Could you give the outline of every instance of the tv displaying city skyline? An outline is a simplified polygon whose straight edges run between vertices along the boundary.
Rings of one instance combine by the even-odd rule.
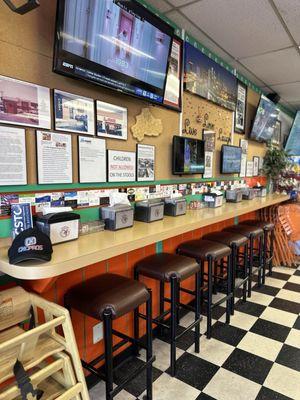
[[[237,95],[237,80],[235,76],[220,65],[208,57],[192,45],[186,42],[185,45],[185,65],[184,88],[188,91],[198,95],[219,105],[234,112],[236,107]]]

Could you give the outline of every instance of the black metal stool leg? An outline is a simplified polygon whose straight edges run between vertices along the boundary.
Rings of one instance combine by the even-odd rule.
[[[262,279],[261,281],[264,286],[265,282],[266,267],[267,261],[267,248],[268,232],[266,231],[264,231],[264,233],[262,241],[263,242],[262,247],[262,261],[263,265],[262,274]]]
[[[105,364],[106,386],[106,400],[112,400],[111,393],[113,389],[113,362],[112,339],[112,315],[110,310],[105,310],[103,316],[104,335],[105,355]]]
[[[201,277],[200,276],[200,272],[199,272],[195,274],[195,321],[197,321],[200,317],[200,306],[201,308],[200,299],[200,287],[201,283],[200,281]],[[195,335],[194,339],[195,345],[195,353],[199,353],[200,351],[200,323],[195,326]]]
[[[248,245],[247,243],[244,247],[243,268],[243,279],[245,280],[243,286],[243,301],[246,302],[247,300],[247,283],[246,279],[248,275]]]
[[[204,263],[200,260],[196,260],[198,263],[200,267],[200,308],[202,311],[203,313],[204,297]]]
[[[134,311],[134,337],[137,341],[139,338],[139,307],[137,307]],[[138,356],[140,355],[139,351],[139,347],[137,343],[135,343],[134,348],[134,353],[137,357]],[[135,280],[139,280],[139,273],[135,271],[134,272],[134,278]]]
[[[160,297],[159,302],[160,300],[159,306],[160,310],[160,314],[161,316],[164,312],[164,307],[165,289],[165,285],[164,281],[160,281],[160,290],[159,295]],[[163,326],[158,327],[160,335],[162,335],[164,334],[164,330]]]
[[[232,289],[232,266],[231,255],[227,257],[227,267],[228,265],[227,272],[227,289],[226,312],[226,323],[230,324],[230,319],[232,307],[232,297],[228,297],[231,295]]]
[[[212,302],[213,282],[212,276],[213,270],[213,261],[211,257],[209,257],[208,260],[208,280],[207,297],[208,295],[207,302],[207,332],[206,334],[208,339],[212,338],[211,337],[212,316]]]
[[[232,287],[231,285],[232,290],[231,309],[231,315],[234,315],[235,299],[235,286],[236,272],[237,264],[238,250],[235,244],[234,246],[233,244],[232,249],[231,263],[232,273]]]
[[[269,259],[270,257],[269,266],[269,276],[273,275],[272,274],[273,265],[273,261],[274,247],[275,234],[274,230],[271,230],[270,237],[270,242]]]
[[[249,272],[248,287],[248,297],[251,297],[252,289],[252,278],[253,260],[253,254],[254,240],[252,234],[250,237],[249,260],[248,268]]]
[[[171,340],[170,362],[171,368],[171,376],[174,377],[176,373],[176,347],[177,315],[177,299],[178,283],[177,278],[174,274],[174,276],[171,276],[170,280],[171,288]]]
[[[146,357],[146,362],[150,361],[153,355],[152,342],[152,293],[150,289],[148,289],[150,296],[150,297],[146,304],[146,338],[147,342]],[[152,400],[153,396],[152,389],[153,378],[153,374],[152,363],[149,363],[146,374],[147,374],[147,400]]]

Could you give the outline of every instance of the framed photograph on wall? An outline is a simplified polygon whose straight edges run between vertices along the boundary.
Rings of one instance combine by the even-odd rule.
[[[277,120],[275,124],[274,131],[271,141],[271,143],[273,146],[280,147],[282,142],[281,133],[281,121]]]
[[[127,118],[128,120],[127,112],[127,108],[122,107],[100,101],[96,100],[97,130],[97,136],[116,139],[127,140]]]
[[[240,146],[242,149],[242,154],[247,154],[248,152],[248,140],[244,139],[240,139]]]
[[[127,151],[107,150],[108,178],[108,182],[134,182],[136,179],[136,153]]]
[[[106,142],[104,139],[82,136],[78,136],[78,140],[79,178],[79,183],[97,183],[106,182],[107,174],[106,167],[107,169],[106,154]]]
[[[151,145],[137,144],[136,148],[137,162],[136,160],[137,168],[137,181],[155,181],[155,146]]]
[[[69,93],[54,89],[54,106],[55,130],[91,135],[95,135],[94,99],[82,97],[78,95]]]
[[[253,159],[253,176],[258,176],[259,174],[259,162],[260,164],[259,158],[258,156],[254,156]]]
[[[49,88],[18,80],[0,75],[0,123],[27,126],[46,129],[51,129],[50,95],[50,90]]]
[[[240,81],[238,81],[237,86],[237,100],[235,112],[234,125],[234,132],[244,134],[245,132],[245,120],[246,116],[247,94],[247,86]]]

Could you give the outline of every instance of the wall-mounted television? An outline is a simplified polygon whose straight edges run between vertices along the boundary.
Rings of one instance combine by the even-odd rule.
[[[58,0],[56,27],[56,36],[53,68],[55,72],[82,79],[160,104],[164,103],[165,89],[174,30],[167,24],[135,0],[103,0],[99,1],[83,0],[79,1],[69,0]]]
[[[205,141],[196,139],[179,136],[173,136],[172,171],[173,175],[194,174],[204,174],[204,157],[205,153],[204,148]]]
[[[235,173],[239,174],[241,169],[242,148],[241,147],[226,145],[222,145],[221,152],[221,174],[235,174]]]
[[[279,114],[279,110],[277,109],[276,104],[263,95],[262,95],[259,102],[252,128],[250,135],[250,139],[260,142],[269,142],[274,134],[274,131]]]
[[[285,146],[285,150],[292,156],[300,156],[300,111],[298,111],[296,115],[291,129]]]

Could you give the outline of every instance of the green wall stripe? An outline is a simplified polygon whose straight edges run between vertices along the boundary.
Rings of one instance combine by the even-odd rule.
[[[239,221],[239,217],[237,216],[235,217],[234,218],[234,225],[238,225]]]

